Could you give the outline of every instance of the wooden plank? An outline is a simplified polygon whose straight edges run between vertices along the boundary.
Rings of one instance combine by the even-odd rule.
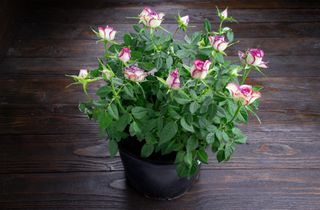
[[[286,23],[277,23],[269,22],[267,23],[228,23],[224,25],[233,29],[236,38],[290,38],[313,37],[320,37],[320,22],[306,22],[298,23],[294,22]],[[33,22],[31,23],[26,23],[17,28],[16,39],[28,40],[37,39],[45,40],[50,39],[84,40],[89,40],[96,39],[96,35],[91,31],[90,26],[96,29],[98,27],[93,21],[90,25],[86,24],[49,23],[43,23]],[[127,24],[119,23],[114,26],[117,31],[118,29],[117,37],[122,37],[124,33],[133,32],[132,24]],[[203,24],[195,23],[190,23],[187,33],[191,34],[196,31],[203,31]],[[177,26],[176,24],[163,24],[163,27],[172,32],[176,30]],[[176,39],[183,39],[186,33],[176,33]],[[219,24],[213,24],[213,30],[217,30]],[[37,34],[33,32],[37,30]]]
[[[10,57],[31,58],[40,57],[69,58],[86,57],[92,59],[103,55],[104,52],[103,45],[97,43],[93,40],[26,40],[28,41],[18,40],[8,49],[7,56]],[[240,43],[226,50],[226,54],[236,56],[239,49],[240,50],[244,50],[248,48],[262,48],[268,56],[293,56],[318,55],[320,52],[320,43],[318,38],[289,38],[285,40],[281,38],[252,38],[248,39],[243,38],[239,39]],[[305,49],[302,52],[301,49]]]
[[[99,209],[155,209],[169,209],[173,210],[180,209],[194,209],[196,204],[196,209],[209,209],[213,207],[221,209],[316,209],[320,204],[319,196],[320,192],[320,170],[265,170],[217,170],[201,171],[200,179],[186,195],[180,199],[169,202],[148,200],[144,198],[128,187],[125,183],[123,172],[101,173],[71,173],[49,174],[11,175],[12,176],[4,175],[0,177],[0,204],[2,208],[55,209],[70,209],[74,208]]]
[[[137,17],[141,12],[144,7],[139,5],[132,7],[111,7],[88,10],[87,8],[83,9],[71,8],[67,9],[61,8],[48,7],[44,9],[41,5],[33,5],[28,9],[31,13],[21,17],[20,22],[36,22],[67,23],[72,24],[85,23],[89,25],[96,24],[106,25],[105,24],[113,25],[121,23],[137,23],[137,20],[133,19],[128,19],[125,17]],[[255,10],[251,9],[233,9],[229,11],[229,16],[233,17],[241,23],[246,22],[255,22],[259,23],[272,22],[318,22],[320,19],[320,13],[315,9],[290,9],[286,10],[272,9],[259,9]],[[191,23],[202,23],[205,18],[213,21],[217,24],[218,20],[216,16],[216,10],[208,8],[205,9],[201,8],[186,8],[180,4],[170,4],[166,5],[156,5],[152,8],[158,12],[162,12],[166,14],[164,23],[176,23],[176,17],[179,10],[181,15],[189,15]]]
[[[99,172],[116,171],[123,170],[122,164],[119,157],[111,158],[108,152],[107,142],[99,138],[97,134],[90,135],[86,134],[78,135],[71,134],[59,135],[49,135],[2,135],[0,151],[1,156],[0,163],[0,174],[17,173],[73,172],[77,172],[94,171]],[[247,133],[249,142],[245,145],[239,145],[235,153],[229,162],[221,164],[217,163],[213,154],[209,152],[210,163],[202,167],[203,170],[249,169],[299,169],[320,169],[320,144],[318,140],[320,136],[319,132],[257,132],[252,130]]]
[[[105,1],[95,0],[91,0],[90,2],[82,1],[77,1],[76,5],[73,1],[64,2],[56,4],[57,1],[52,0],[42,1],[36,0],[31,2],[35,5],[39,5],[47,7],[53,7],[59,9],[70,9],[74,8],[81,9],[101,9],[111,7],[115,8],[120,7],[126,8],[140,6],[138,7],[151,6],[163,6],[178,5],[184,8],[200,8],[215,9],[217,5],[220,8],[224,8],[226,7],[234,9],[236,8],[239,9],[313,9],[320,8],[320,5],[318,1],[312,0],[299,1],[295,0],[271,0],[262,2],[254,0],[222,0],[224,1],[216,0],[177,0],[173,1],[169,0],[128,0],[109,0]]]
[[[99,66],[96,58],[91,58],[83,57],[81,58],[6,58],[0,65],[0,69],[1,73],[0,80],[5,80],[14,78],[19,79],[23,78],[28,80],[33,79],[39,79],[44,77],[51,78],[65,78],[65,74],[78,74],[79,69],[86,68],[94,69]],[[320,77],[320,70],[319,72],[320,61],[319,56],[272,56],[266,55],[265,60],[269,62],[268,64],[269,68],[264,72],[268,78],[273,77],[287,77],[289,72],[290,77],[299,77],[303,74],[304,77]],[[239,64],[239,60],[238,56],[229,56],[225,59]],[[252,72],[251,78],[262,77],[262,75],[258,73]]]
[[[1,81],[0,86],[0,90],[7,90],[0,93],[1,103],[4,104],[14,104],[22,102],[25,104],[56,104],[60,105],[67,104],[75,104],[86,99],[86,98],[80,86],[73,86],[69,88],[64,88],[72,81],[68,78],[39,78],[41,79],[15,80],[13,79],[5,81]],[[295,77],[274,77],[270,78],[266,77],[262,77],[258,78],[253,78],[246,83],[264,87],[262,100],[267,101],[273,101],[285,103],[293,102],[297,103],[302,102],[316,102],[320,100],[320,96],[318,92],[314,91],[319,89],[319,77],[301,77],[303,78]],[[105,84],[103,82],[97,82],[88,87],[88,94],[94,94],[98,87]]]

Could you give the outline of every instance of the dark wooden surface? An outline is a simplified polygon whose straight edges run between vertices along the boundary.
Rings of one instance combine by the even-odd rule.
[[[106,1],[92,0],[90,1],[31,1],[21,7],[25,10],[19,16],[14,27],[14,42],[10,45],[5,58],[0,64],[0,209],[164,209],[169,210],[206,209],[320,209],[320,38],[320,1],[281,0],[257,1],[231,0],[219,1],[199,0],[176,1],[136,0],[130,1],[116,0]],[[124,171],[119,157],[112,159],[108,155],[106,141],[99,138],[97,125],[87,120],[77,109],[77,103],[85,98],[79,88],[63,88],[70,82],[64,75],[68,73],[77,73],[80,68],[93,67],[97,65],[96,58],[104,49],[95,43],[95,37],[89,29],[101,24],[110,24],[120,31],[118,38],[136,21],[125,19],[125,16],[135,16],[145,5],[151,5],[158,11],[166,12],[166,27],[173,30],[174,16],[179,10],[182,15],[190,14],[191,24],[197,26],[193,31],[201,27],[201,20],[206,17],[213,21],[216,6],[230,8],[229,14],[239,20],[240,24],[230,24],[241,43],[228,53],[231,59],[236,59],[236,50],[251,47],[264,48],[270,68],[265,71],[267,78],[253,74],[250,82],[264,86],[260,114],[262,121],[261,125],[252,117],[249,126],[241,126],[248,136],[248,144],[240,146],[229,163],[219,164],[211,157],[211,164],[202,167],[200,179],[185,196],[175,201],[161,202],[146,199],[127,187],[124,181]]]

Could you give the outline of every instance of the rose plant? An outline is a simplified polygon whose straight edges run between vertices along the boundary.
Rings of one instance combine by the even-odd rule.
[[[189,177],[194,174],[199,163],[208,163],[208,148],[215,153],[218,162],[229,160],[237,145],[246,143],[246,136],[236,126],[242,123],[247,123],[249,112],[257,116],[255,112],[258,106],[258,100],[261,95],[258,88],[244,83],[252,69],[261,72],[261,68],[267,68],[266,63],[262,59],[264,55],[263,51],[258,49],[250,49],[245,52],[239,52],[239,65],[227,59],[228,48],[235,44],[233,32],[229,27],[223,27],[223,23],[236,21],[228,15],[227,9],[222,12],[217,11],[220,22],[219,27],[213,31],[209,20],[204,20],[204,30],[190,34],[185,34],[184,40],[177,40],[175,36],[177,32],[183,33],[187,31],[189,23],[189,16],[177,17],[177,31],[173,34],[161,26],[165,16],[163,13],[157,13],[150,8],[145,8],[136,18],[139,24],[133,25],[134,32],[124,34],[122,43],[118,43],[115,38],[117,32],[111,26],[101,27],[95,32],[100,42],[104,43],[105,52],[99,60],[99,67],[90,71],[81,70],[79,75],[72,75],[75,84],[81,84],[86,94],[89,83],[100,81],[100,86],[96,91],[97,96],[79,105],[80,111],[99,124],[102,134],[107,134],[109,141],[109,150],[111,155],[115,155],[118,150],[118,143],[123,140],[134,137],[143,144],[141,151],[141,157],[146,158],[155,152],[164,155],[171,153],[175,154],[175,162],[178,176]]]

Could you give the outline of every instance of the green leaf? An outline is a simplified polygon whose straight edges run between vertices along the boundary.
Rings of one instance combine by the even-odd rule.
[[[161,57],[158,57],[155,61],[156,67],[158,70],[162,67],[163,61]]]
[[[231,156],[235,149],[235,148],[234,144],[230,143],[227,143],[229,144],[226,144],[224,152],[225,158],[225,160],[229,160]]]
[[[104,97],[108,96],[108,95],[111,91],[110,87],[106,86],[103,86],[96,91],[96,95],[98,95],[100,97]]]
[[[206,150],[200,149],[202,150],[198,150],[197,153],[198,159],[203,163],[207,164],[208,162],[208,156],[206,152],[204,151]]]
[[[160,140],[159,145],[163,144],[171,140],[176,134],[178,130],[178,126],[177,126],[176,122],[172,121],[168,123],[163,127],[163,129],[161,131],[159,136]]]
[[[195,150],[198,146],[198,140],[193,136],[192,136],[187,140],[187,143],[186,147],[187,151],[191,151]]]
[[[243,135],[241,136],[237,136],[234,141],[236,143],[241,144],[245,144],[247,140],[247,137]]]
[[[189,174],[189,168],[186,164],[182,163],[178,163],[180,164],[177,164],[176,168],[178,176],[181,177],[187,177]]]
[[[182,127],[186,130],[191,132],[194,133],[194,129],[192,125],[189,125],[186,121],[184,117],[182,118],[181,118],[180,122]]]
[[[129,130],[131,136],[133,136],[141,133],[141,130],[137,123],[138,122],[133,121],[130,125]]]
[[[129,97],[133,98],[134,96],[134,94],[131,88],[133,87],[124,86],[124,91]]]
[[[219,150],[216,155],[216,157],[219,163],[220,162],[221,162],[225,160],[225,157],[224,150]]]
[[[211,32],[211,25],[208,19],[205,19],[204,22],[204,28],[207,33],[210,32]]]
[[[184,157],[184,163],[185,163],[189,166],[193,165],[192,164],[193,156],[192,158],[192,153],[191,152],[187,152]]]
[[[137,32],[139,33],[141,29],[139,25],[133,25],[133,29]]]
[[[145,117],[147,115],[148,111],[146,108],[137,106],[133,108],[132,109],[131,111],[133,115],[136,119],[141,119]]]
[[[179,163],[184,161],[185,151],[180,151],[176,154],[175,163]]]
[[[230,29],[227,33],[227,38],[229,42],[232,42],[234,38],[234,34]]]
[[[112,122],[112,117],[109,115],[104,111],[103,110],[100,114],[99,112],[98,119],[99,125],[101,129],[105,129],[105,128],[109,127]]]
[[[123,39],[126,46],[130,46],[131,44],[131,40],[132,40],[130,35],[128,34],[124,34]]]
[[[127,126],[130,122],[131,121],[130,116],[128,113],[123,114],[121,117],[120,117],[118,121],[115,122],[115,127],[117,130],[118,131],[123,131]]]
[[[213,152],[217,152],[219,150],[220,144],[219,140],[216,138],[215,139],[213,143],[211,148]]]
[[[173,59],[170,55],[169,57],[167,57],[166,61],[166,65],[167,69],[171,69],[173,63]]]
[[[141,150],[141,157],[145,158],[150,156],[154,150],[154,145],[150,144],[144,144]]]
[[[118,120],[119,119],[119,115],[117,106],[115,104],[111,104],[108,108],[108,110],[107,108],[108,112],[114,119]]]
[[[198,104],[198,103],[194,101],[194,102],[191,103],[189,107],[190,112],[193,114],[200,108],[200,104]]]
[[[116,155],[118,151],[118,145],[116,141],[114,140],[109,140],[108,149],[111,156],[112,157]]]
[[[213,133],[209,133],[206,138],[206,142],[209,144],[212,144],[214,142],[215,138],[214,139],[215,134]]]
[[[177,96],[178,97],[174,97],[174,100],[179,104],[184,105],[190,102],[190,99],[186,98],[181,98]]]
[[[215,59],[220,63],[223,64],[224,62],[224,58],[222,54],[220,53],[216,53]]]

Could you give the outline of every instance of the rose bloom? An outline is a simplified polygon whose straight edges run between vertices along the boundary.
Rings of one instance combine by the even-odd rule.
[[[162,21],[163,21],[164,13],[159,13],[159,14],[147,7],[140,13],[139,17],[141,22],[145,25],[152,28],[156,28],[160,26]]]
[[[209,68],[211,64],[212,63],[208,60],[204,61],[206,62],[199,60],[195,60],[193,63],[192,69],[191,70],[191,74],[192,78],[203,79],[207,76]]]
[[[249,49],[244,53],[240,51],[238,53],[239,57],[241,62],[246,64],[255,66],[263,68],[267,68],[266,62],[262,61],[264,54],[264,53],[262,50],[258,49]]]
[[[245,105],[249,105],[255,101],[257,99],[261,97],[261,93],[257,91],[253,91],[252,88],[252,86],[248,85],[242,85],[240,86],[234,83],[229,83],[226,87],[226,89],[228,89],[231,96],[236,100],[242,100],[244,104]]]
[[[113,28],[108,26],[104,27],[106,28],[102,27],[98,27],[99,33],[99,35],[102,39],[110,41],[114,40],[115,36],[117,32],[118,31],[113,30]]]
[[[181,87],[181,83],[180,82],[178,69],[175,70],[169,74],[169,75],[166,81],[167,85],[172,89],[176,89],[175,90],[180,88]]]
[[[147,75],[147,74],[144,70],[139,68],[135,66],[133,66],[125,68],[124,73],[125,78],[132,81],[137,82],[142,82],[145,78]]]
[[[129,48],[123,48],[120,52],[118,56],[121,61],[125,63],[129,61],[131,57],[131,52]]]
[[[226,42],[223,36],[211,36],[207,37],[209,38],[210,43],[214,49],[220,52],[223,52],[228,46],[228,42]]]

